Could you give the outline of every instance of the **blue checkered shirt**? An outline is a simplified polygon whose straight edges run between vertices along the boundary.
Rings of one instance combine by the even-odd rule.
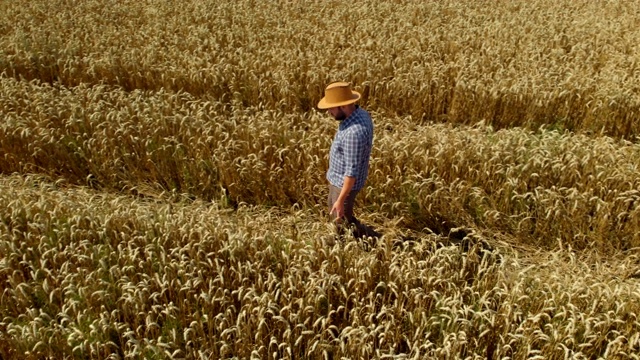
[[[372,120],[368,112],[358,106],[355,111],[347,118],[340,123],[339,128],[334,138],[330,152],[329,167],[326,177],[330,184],[337,187],[342,188],[345,176],[355,177],[356,180],[352,191],[363,189],[368,173],[370,156],[373,140],[373,125]]]

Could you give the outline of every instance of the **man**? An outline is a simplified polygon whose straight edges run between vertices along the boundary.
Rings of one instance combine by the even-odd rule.
[[[369,113],[355,103],[361,98],[359,93],[351,90],[349,83],[343,82],[335,82],[328,85],[325,90],[325,96],[318,102],[318,108],[326,110],[340,124],[331,146],[329,166],[326,177],[329,182],[329,192],[328,203],[331,219],[335,221],[340,234],[344,232],[346,226],[351,226],[355,237],[379,237],[378,233],[360,223],[354,215],[353,211],[356,195],[363,188],[368,175],[369,163],[373,140],[373,124]]]

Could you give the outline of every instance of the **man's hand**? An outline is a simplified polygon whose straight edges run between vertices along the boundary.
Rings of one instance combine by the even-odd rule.
[[[333,205],[330,213],[336,216],[336,219],[339,219],[343,217],[344,215],[344,201],[337,200]]]
[[[340,194],[337,199],[334,203],[331,210],[330,214],[336,216],[336,219],[340,219],[344,217],[344,204],[352,189],[356,181],[356,177],[346,176],[344,178],[344,183]]]

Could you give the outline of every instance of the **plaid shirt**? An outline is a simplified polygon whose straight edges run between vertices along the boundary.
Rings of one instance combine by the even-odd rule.
[[[326,177],[329,182],[334,186],[342,188],[345,176],[355,177],[356,181],[352,190],[358,190],[362,189],[365,183],[368,173],[370,155],[373,141],[373,125],[372,120],[368,112],[358,106],[355,111],[346,119],[341,122],[332,144],[330,152],[329,167]]]

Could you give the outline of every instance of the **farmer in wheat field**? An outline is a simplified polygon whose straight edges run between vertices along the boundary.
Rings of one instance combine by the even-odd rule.
[[[352,90],[349,83],[343,82],[335,82],[328,85],[325,90],[325,96],[318,102],[318,108],[325,110],[336,120],[340,122],[339,126],[331,147],[330,154],[329,168],[326,175],[329,185],[328,207],[331,219],[335,222],[341,235],[347,227],[351,228],[355,237],[377,237],[381,234],[360,223],[353,213],[355,199],[359,191],[364,187],[368,174],[370,156],[373,140],[373,124],[370,114],[355,103],[361,98],[359,93]]]

